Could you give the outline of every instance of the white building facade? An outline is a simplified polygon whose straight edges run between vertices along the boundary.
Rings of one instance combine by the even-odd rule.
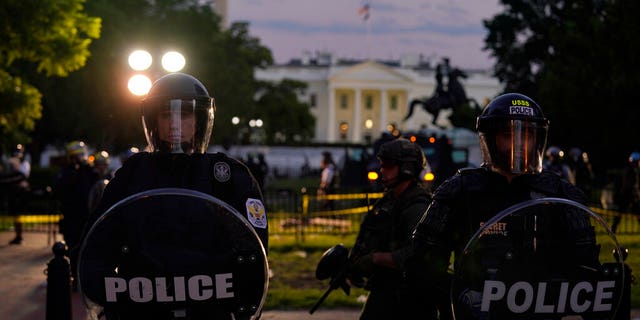
[[[255,71],[256,79],[265,81],[278,82],[286,78],[305,82],[309,87],[299,99],[308,103],[312,114],[316,119],[314,142],[338,143],[336,142],[362,143],[376,139],[383,132],[393,128],[403,131],[421,130],[432,126],[432,115],[419,108],[415,109],[412,116],[406,121],[402,121],[407,114],[410,101],[417,98],[424,98],[433,94],[436,83],[434,70],[430,68],[420,68],[368,61],[346,64],[340,64],[328,58],[323,61],[319,60],[315,63],[305,61],[295,64],[277,65]],[[492,78],[489,71],[466,71],[469,77],[461,80],[468,97],[474,99],[482,106],[489,100],[502,92],[502,87],[496,78]],[[447,119],[451,110],[442,111],[437,122],[437,126],[446,128],[451,126]]]

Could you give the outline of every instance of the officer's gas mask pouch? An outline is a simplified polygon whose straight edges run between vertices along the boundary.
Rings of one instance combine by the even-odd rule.
[[[547,129],[547,125],[520,119],[512,119],[493,124],[493,128],[479,134],[481,149],[485,163],[489,164],[493,170],[500,172],[513,174],[540,173],[542,168],[543,151],[546,143]]]

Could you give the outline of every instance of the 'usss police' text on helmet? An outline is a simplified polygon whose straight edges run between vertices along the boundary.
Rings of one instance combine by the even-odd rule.
[[[149,92],[142,102],[141,112],[144,129],[150,151],[156,151],[176,153],[205,153],[208,146],[213,127],[215,107],[215,103],[205,87],[199,80],[190,75],[182,73],[171,73],[155,81]]]
[[[400,177],[405,179],[412,178],[417,178],[426,165],[426,158],[420,146],[404,138],[400,138],[384,143],[380,148],[377,154],[377,158],[384,162],[389,161],[396,163],[399,167],[399,173]]]
[[[517,93],[507,93],[494,98],[485,108],[477,120],[476,128],[479,134],[480,145],[484,164],[488,166],[494,171],[508,175],[530,173],[541,173],[543,154],[545,148],[549,124],[540,107],[536,102],[527,96]]]

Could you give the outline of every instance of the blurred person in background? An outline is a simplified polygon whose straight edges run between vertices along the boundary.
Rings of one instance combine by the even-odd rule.
[[[639,180],[640,152],[632,152],[629,156],[627,164],[624,169],[619,186],[615,192],[614,200],[617,204],[617,207],[621,214],[630,213],[637,215],[640,222],[640,193]],[[621,215],[617,214],[614,218],[611,228],[613,232],[616,232],[621,220]]]
[[[24,148],[22,144],[18,144],[12,152],[11,157],[7,159],[3,159],[3,163],[0,169],[0,190],[3,200],[6,204],[9,215],[13,216],[15,237],[8,243],[11,245],[18,245],[23,243],[23,227],[22,223],[19,219],[19,215],[25,213],[26,206],[29,199],[30,191],[30,187],[28,179],[30,175],[31,167],[30,163],[25,157]]]
[[[575,179],[575,185],[582,190],[583,190],[588,197],[592,197],[592,193],[593,185],[594,175],[593,171],[587,152],[583,152],[580,148],[574,147],[569,150],[569,155],[568,159],[567,164],[571,170],[573,175]]]
[[[572,184],[576,185],[575,178],[571,169],[564,161],[564,151],[560,148],[556,146],[550,146],[545,153],[546,157],[543,163],[543,167],[544,169],[555,173]]]
[[[54,196],[58,203],[60,211],[63,217],[59,223],[60,231],[68,248],[68,252],[74,278],[73,286],[77,289],[76,275],[77,255],[80,243],[81,235],[89,216],[89,193],[92,187],[99,178],[98,174],[90,164],[88,158],[88,148],[84,141],[75,140],[68,143],[65,148],[66,152],[66,165],[63,166],[56,175],[53,188]]]
[[[321,196],[329,195],[335,193],[339,185],[340,181],[339,171],[331,153],[327,151],[322,153],[321,168],[321,175],[319,187],[316,193]],[[334,210],[334,200],[324,200],[321,205],[321,210]]]
[[[90,214],[95,211],[101,198],[105,188],[109,181],[113,176],[114,173],[110,170],[110,166],[111,162],[109,153],[105,149],[92,155],[93,163],[93,167],[98,177],[97,181],[93,185],[89,193],[88,205]]]

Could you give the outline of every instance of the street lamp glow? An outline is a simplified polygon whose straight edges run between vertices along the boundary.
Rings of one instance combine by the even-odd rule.
[[[171,51],[164,54],[161,60],[161,64],[166,71],[172,72],[176,72],[181,70],[185,65],[186,61],[183,55],[178,52]]]
[[[240,121],[239,117],[235,116],[233,117],[232,117],[231,121],[233,125],[238,125]]]
[[[140,71],[148,69],[152,63],[152,57],[150,53],[144,50],[136,50],[129,55],[128,60],[129,65],[133,70]]]
[[[256,127],[256,121],[255,119],[251,119],[249,122],[249,126],[253,128],[254,127]]]
[[[152,85],[152,81],[145,75],[138,74],[131,77],[128,82],[128,88],[131,93],[138,96],[146,95],[150,89]]]
[[[257,127],[262,127],[263,123],[263,121],[261,119],[257,119],[255,123]]]

